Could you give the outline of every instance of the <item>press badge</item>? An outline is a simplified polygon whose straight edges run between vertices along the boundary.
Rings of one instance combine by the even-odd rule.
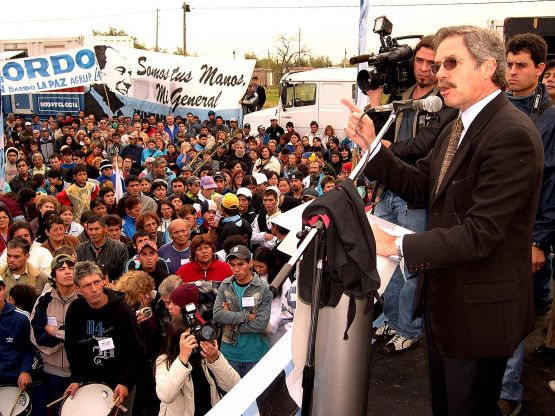
[[[98,340],[98,344],[101,352],[108,350],[115,349],[114,342],[113,344],[113,340],[110,336],[109,338],[103,338]]]
[[[57,318],[52,316],[48,316],[47,319],[47,325],[52,326],[53,326],[57,327],[58,325]]]
[[[254,297],[243,297],[242,300],[242,307],[254,307],[255,305],[255,301]]]

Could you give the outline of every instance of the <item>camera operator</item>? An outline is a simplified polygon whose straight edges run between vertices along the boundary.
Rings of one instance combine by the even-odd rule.
[[[417,342],[421,335],[423,323],[422,317],[413,318],[414,301],[418,280],[418,274],[411,274],[404,277],[399,267],[397,267],[384,293],[384,314],[387,322],[376,330],[376,336],[384,338],[387,342],[381,351],[389,356],[399,354],[407,350]],[[400,114],[389,132],[393,142],[385,140],[383,142],[397,157],[410,164],[414,164],[417,160],[424,157],[433,149],[437,136],[444,126],[456,117],[458,111],[444,106],[436,115],[422,111],[407,111]],[[377,193],[378,197],[375,204],[374,215],[416,232],[426,230],[426,204],[418,205],[409,204],[400,197],[380,186]],[[436,77],[432,75],[430,68],[436,58],[432,42],[433,36],[424,36],[414,49],[413,67],[416,83],[401,93],[401,100],[421,99],[438,94]],[[382,88],[367,91],[372,107],[381,104]],[[382,113],[373,113],[372,117],[378,131]]]
[[[188,317],[192,314],[193,325],[198,326],[195,315],[198,298],[198,292],[193,284],[183,284],[172,292],[169,310],[173,318],[167,328],[166,336],[159,356],[156,360],[155,373],[157,397],[161,400],[160,409],[160,414],[171,416],[204,415],[220,400],[219,390],[228,391],[241,380],[238,374],[219,351],[217,341],[204,341],[197,338],[198,333],[189,326],[191,318],[185,319],[183,315],[187,315],[188,308],[193,307]]]

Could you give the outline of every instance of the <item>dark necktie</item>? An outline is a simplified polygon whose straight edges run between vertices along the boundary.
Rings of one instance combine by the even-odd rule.
[[[436,195],[442,182],[445,175],[457,150],[461,135],[464,128],[460,114],[453,124],[449,141],[448,145],[441,168],[439,175],[438,183],[436,189]]]

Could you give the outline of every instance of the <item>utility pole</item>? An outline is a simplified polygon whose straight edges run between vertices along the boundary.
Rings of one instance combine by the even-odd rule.
[[[190,10],[190,6],[186,3],[184,2],[182,6],[183,10],[183,52],[184,56],[187,56],[186,39],[186,13],[191,11]]]
[[[298,59],[297,66],[300,67],[301,53],[301,28],[299,28],[298,43]]]
[[[268,48],[267,53],[267,58],[268,68],[271,69],[270,57],[270,53]]]
[[[343,65],[344,69],[346,67],[347,55],[347,50],[345,48],[344,56]]]
[[[233,54],[233,59],[235,60],[236,51],[234,49]]]
[[[158,52],[159,50],[158,42],[159,36],[159,9],[156,9],[156,36],[155,47],[155,51]]]

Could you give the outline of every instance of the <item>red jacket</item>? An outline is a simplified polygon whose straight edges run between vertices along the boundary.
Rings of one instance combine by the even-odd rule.
[[[176,275],[180,276],[184,282],[193,282],[201,280],[218,281],[222,281],[233,274],[230,266],[226,263],[219,260],[213,260],[211,264],[205,270],[196,262],[192,261],[183,265],[176,271]]]

